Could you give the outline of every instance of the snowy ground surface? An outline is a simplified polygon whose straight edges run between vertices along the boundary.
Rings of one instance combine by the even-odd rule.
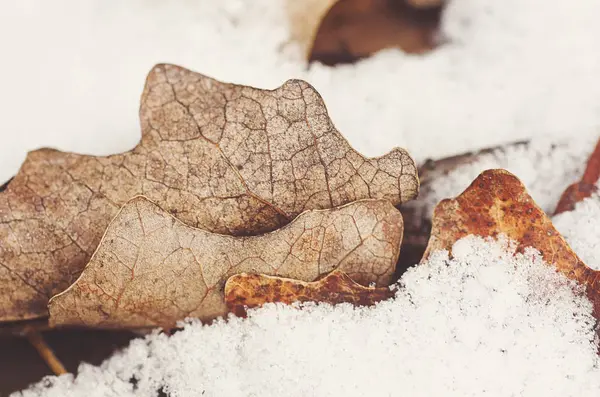
[[[193,323],[171,337],[155,335],[139,340],[98,367],[82,364],[78,377],[51,378],[19,396],[69,397],[74,396],[101,397],[153,396],[159,388],[173,396],[479,396],[595,396],[600,388],[600,370],[590,301],[580,296],[574,286],[547,266],[533,250],[517,256],[506,241],[495,242],[471,236],[454,244],[452,260],[445,252],[439,252],[427,262],[405,273],[395,299],[383,302],[370,309],[342,306],[310,305],[302,309],[281,305],[271,305],[252,312],[248,320],[233,319],[210,326]]]
[[[429,195],[420,199],[427,213],[439,199],[459,194],[482,169],[503,167],[521,177],[543,209],[551,213],[564,187],[578,179],[600,130],[600,53],[598,49],[600,0],[563,1],[515,0],[488,2],[477,0],[451,0],[441,29],[451,43],[424,56],[411,56],[390,49],[352,66],[330,68],[319,65],[308,66],[302,61],[300,48],[290,41],[285,5],[288,0],[75,1],[20,0],[0,4],[1,88],[0,183],[15,174],[27,151],[43,146],[100,155],[131,149],[139,141],[138,102],[146,72],[157,62],[176,63],[222,80],[273,89],[289,78],[302,78],[313,84],[325,99],[334,123],[357,149],[368,155],[378,155],[396,146],[405,146],[418,161],[445,156],[522,139],[536,138],[530,146],[494,152],[440,180]],[[600,371],[590,303],[531,252],[513,257],[509,244],[468,237],[455,246],[453,260],[438,252],[428,263],[412,269],[403,277],[397,298],[370,309],[312,306],[301,310],[276,305],[254,312],[248,320],[235,319],[205,328],[194,322],[173,336],[154,335],[136,342],[98,367],[82,365],[79,375],[47,379],[22,396],[153,396],[160,388],[174,396],[309,396],[418,395],[463,396],[596,396],[600,387]],[[587,264],[600,268],[600,197],[591,197],[571,212],[555,217],[556,226]]]
[[[0,180],[6,180],[16,172],[27,151],[43,146],[94,154],[108,154],[129,149],[139,140],[137,109],[145,75],[156,62],[177,63],[219,79],[272,89],[290,78],[305,78],[323,95],[335,124],[357,149],[368,155],[378,155],[395,146],[405,146],[417,160],[438,157],[533,136],[571,136],[597,132],[600,125],[600,86],[597,82],[600,65],[600,51],[590,50],[598,47],[600,0],[580,0],[576,6],[565,1],[513,0],[493,1],[452,0],[444,18],[443,32],[451,43],[424,56],[408,56],[397,50],[388,50],[356,65],[332,68],[317,65],[307,68],[295,43],[290,43],[285,3],[293,0],[183,0],[177,1],[133,0],[108,2],[103,0],[19,0],[0,4],[0,45],[4,62],[0,63],[2,125],[0,155]]]

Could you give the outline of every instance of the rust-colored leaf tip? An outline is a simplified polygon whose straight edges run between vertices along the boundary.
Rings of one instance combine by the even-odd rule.
[[[423,260],[427,258],[433,251],[444,249],[450,251],[457,240],[471,234],[486,237],[494,237],[503,234],[516,242],[520,251],[527,247],[532,247],[538,250],[548,264],[555,266],[558,271],[586,286],[590,298],[594,303],[598,315],[600,306],[600,272],[593,270],[584,264],[554,227],[550,219],[535,203],[518,178],[505,170],[488,170],[480,174],[464,192],[454,199],[444,200],[438,204],[434,211],[431,236]]]

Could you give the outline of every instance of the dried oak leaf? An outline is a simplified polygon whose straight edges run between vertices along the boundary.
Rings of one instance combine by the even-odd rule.
[[[243,273],[232,276],[227,280],[224,290],[226,304],[229,311],[240,317],[245,317],[247,308],[260,307],[266,303],[277,302],[288,304],[311,301],[318,302],[323,302],[331,304],[348,303],[361,306],[369,306],[381,301],[393,297],[395,293],[390,287],[366,287],[357,283],[342,271],[335,270],[323,278],[312,282],[308,282],[286,278],[261,274],[253,274]]]
[[[558,271],[586,286],[590,299],[594,302],[596,310],[600,309],[600,272],[593,270],[584,264],[554,227],[550,219],[535,203],[518,178],[504,170],[487,170],[480,174],[464,192],[454,199],[447,199],[440,202],[434,210],[431,235],[423,260],[427,259],[431,252],[444,249],[450,251],[454,243],[461,238],[471,234],[485,237],[503,234],[518,243],[517,249],[522,250],[527,247],[533,247],[539,251],[547,263],[555,266]]]
[[[356,152],[333,126],[321,97],[308,83],[292,79],[273,91],[223,83],[176,66],[159,64],[149,73],[141,100],[142,139],[138,146],[126,153],[105,157],[88,156],[43,149],[30,153],[19,172],[0,195],[0,321],[18,320],[47,316],[47,299],[72,284],[96,248],[106,227],[122,205],[135,195],[144,195],[188,224],[210,231],[234,235],[247,235],[273,230],[287,223],[300,213],[309,209],[330,208],[364,198],[386,199],[395,204],[411,199],[418,193],[418,182],[415,164],[405,150],[396,148],[383,157],[368,159]]]
[[[228,277],[241,272],[261,273],[311,281],[335,269],[342,270],[359,282],[387,285],[391,280],[398,257],[403,231],[402,215],[388,200],[362,200],[332,209],[307,211],[285,227],[264,235],[235,237],[216,234],[187,226],[145,198],[140,196],[126,204],[109,226],[97,250],[77,281],[65,291],[53,297],[49,302],[50,325],[80,325],[94,327],[139,327],[156,326],[169,327],[188,316],[208,320],[227,313],[223,288]]]
[[[563,212],[572,211],[577,203],[589,197],[598,190],[597,184],[600,179],[600,139],[589,159],[583,175],[580,181],[571,185],[564,191],[554,212],[555,215]]]

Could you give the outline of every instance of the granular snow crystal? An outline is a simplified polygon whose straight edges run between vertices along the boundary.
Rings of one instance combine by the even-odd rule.
[[[455,242],[452,259],[443,251],[434,253],[427,262],[411,269],[400,280],[395,298],[372,307],[356,308],[346,304],[336,306],[309,304],[302,306],[269,305],[250,311],[248,319],[231,318],[208,325],[188,321],[182,330],[171,336],[156,333],[134,342],[98,367],[82,363],[76,376],[49,377],[15,397],[62,397],[157,396],[157,389],[170,396],[397,396],[561,396],[593,397],[600,391],[600,361],[591,304],[579,288],[543,262],[539,253],[531,249],[515,254],[515,245],[501,238],[497,241],[470,236]]]

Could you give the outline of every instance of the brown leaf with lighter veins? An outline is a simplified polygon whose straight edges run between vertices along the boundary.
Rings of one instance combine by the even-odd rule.
[[[380,301],[393,297],[396,293],[389,287],[366,287],[354,282],[345,272],[334,270],[322,279],[311,282],[306,282],[298,280],[261,274],[251,274],[243,273],[232,276],[227,280],[224,290],[226,304],[229,311],[240,317],[245,317],[247,308],[259,307],[267,303],[277,302],[288,304],[311,301],[333,304],[348,303],[359,306],[368,306],[373,305]]]
[[[503,234],[516,242],[520,251],[527,247],[532,247],[538,250],[546,262],[568,277],[586,286],[590,298],[595,304],[597,314],[600,307],[600,272],[593,270],[584,264],[554,227],[550,219],[535,203],[517,177],[504,170],[487,170],[480,174],[464,192],[454,199],[443,200],[435,208],[432,220],[432,230],[430,239],[422,261],[426,260],[433,251],[444,249],[450,251],[454,243],[461,238],[471,234],[487,237]]]
[[[220,82],[176,66],[158,65],[148,75],[141,102],[142,140],[131,152],[105,157],[88,156],[43,149],[30,153],[19,172],[0,197],[0,321],[34,318],[47,315],[46,306],[49,297],[64,289],[74,281],[97,246],[106,227],[122,205],[135,195],[144,195],[188,224],[213,232],[235,235],[255,234],[276,229],[306,210],[328,208],[365,198],[385,199],[397,204],[413,198],[419,190],[415,164],[405,150],[396,148],[383,157],[367,159],[355,151],[334,127],[319,94],[305,81],[291,80],[274,90],[264,90]]]
[[[188,316],[208,320],[227,313],[223,289],[227,278],[241,272],[261,273],[311,281],[336,269],[342,270],[359,282],[386,285],[390,282],[398,258],[403,229],[402,216],[392,204],[385,200],[363,200],[332,209],[308,211],[283,228],[264,235],[239,237],[220,235],[187,226],[143,197],[137,197],[125,205],[109,226],[97,250],[77,281],[65,291],[53,297],[49,302],[50,325],[81,325],[95,327],[137,327],[158,326],[169,327]]]

